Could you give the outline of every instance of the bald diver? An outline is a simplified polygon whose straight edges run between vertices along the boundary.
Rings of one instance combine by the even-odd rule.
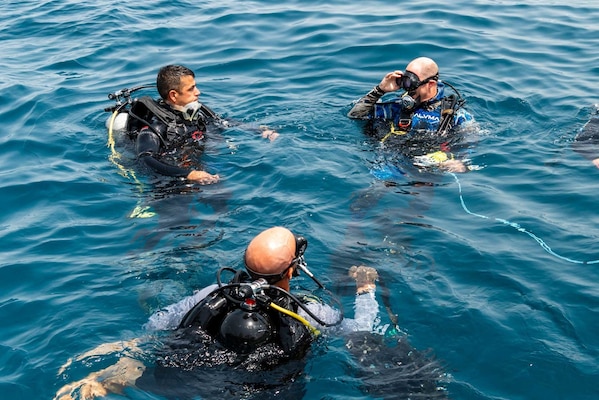
[[[57,400],[97,398],[132,387],[170,399],[219,398],[303,398],[305,393],[304,370],[312,345],[322,331],[343,336],[356,361],[355,372],[364,381],[361,390],[381,397],[426,395],[430,398],[442,398],[445,393],[438,383],[442,377],[439,366],[433,359],[409,346],[405,338],[383,339],[377,326],[379,308],[375,295],[378,274],[374,268],[361,265],[350,267],[349,276],[356,282],[355,315],[353,319],[344,319],[342,311],[311,296],[295,296],[289,292],[289,281],[301,271],[310,277],[320,288],[325,286],[308,270],[304,257],[308,240],[282,227],[273,227],[258,234],[247,246],[244,256],[245,271],[223,268],[217,275],[217,282],[151,316],[146,327],[152,332],[168,332],[145,344],[139,339],[123,343],[107,344],[80,356],[77,361],[117,352],[120,356],[116,364],[62,387],[55,396]],[[373,369],[373,365],[395,381],[384,385]],[[234,272],[234,276],[226,285],[219,276],[226,271]],[[142,347],[154,348],[150,357]],[[149,357],[153,362],[144,362]]]

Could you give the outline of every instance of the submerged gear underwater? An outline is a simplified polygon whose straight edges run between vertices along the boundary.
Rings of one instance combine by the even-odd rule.
[[[442,365],[428,351],[419,351],[412,347],[405,336],[395,337],[388,337],[367,332],[351,332],[346,339],[346,347],[354,357],[352,362],[348,369],[352,376],[361,381],[360,387],[363,392],[374,398],[406,400],[411,399],[448,399],[448,393],[443,385],[448,379]]]

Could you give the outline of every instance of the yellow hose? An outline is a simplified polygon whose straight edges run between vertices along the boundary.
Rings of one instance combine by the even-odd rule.
[[[320,333],[320,331],[311,325],[306,319],[295,313],[285,308],[279,306],[272,302],[268,305],[276,310],[277,310],[297,320],[304,324],[312,333],[313,335],[318,336]]]
[[[108,159],[120,170],[119,174],[126,178],[131,177],[135,182],[140,183],[137,179],[133,170],[125,168],[118,160],[122,159],[121,158],[121,154],[115,150],[115,143],[113,131],[113,127],[115,119],[118,114],[118,110],[115,110],[111,117],[109,125],[107,146],[110,148],[111,154]]]
[[[392,121],[390,124],[390,131],[379,141],[383,142],[387,140],[391,135],[403,135],[407,134],[407,131],[403,130],[396,130],[395,125]]]

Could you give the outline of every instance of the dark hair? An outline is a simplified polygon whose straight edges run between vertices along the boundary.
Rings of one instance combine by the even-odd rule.
[[[194,72],[189,68],[179,65],[168,65],[161,68],[158,73],[156,83],[159,94],[165,101],[168,97],[168,93],[172,90],[178,90],[180,85],[181,77],[186,76],[191,76],[195,78]]]

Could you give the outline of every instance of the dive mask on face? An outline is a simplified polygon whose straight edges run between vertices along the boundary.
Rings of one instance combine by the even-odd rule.
[[[413,92],[421,86],[432,80],[437,81],[439,77],[438,73],[421,81],[419,79],[417,75],[410,71],[405,71],[401,77],[396,79],[396,82],[398,86],[408,92]]]
[[[184,119],[191,122],[196,120],[198,116],[201,107],[201,103],[199,101],[195,101],[182,106],[173,106],[173,108],[181,112]]]

